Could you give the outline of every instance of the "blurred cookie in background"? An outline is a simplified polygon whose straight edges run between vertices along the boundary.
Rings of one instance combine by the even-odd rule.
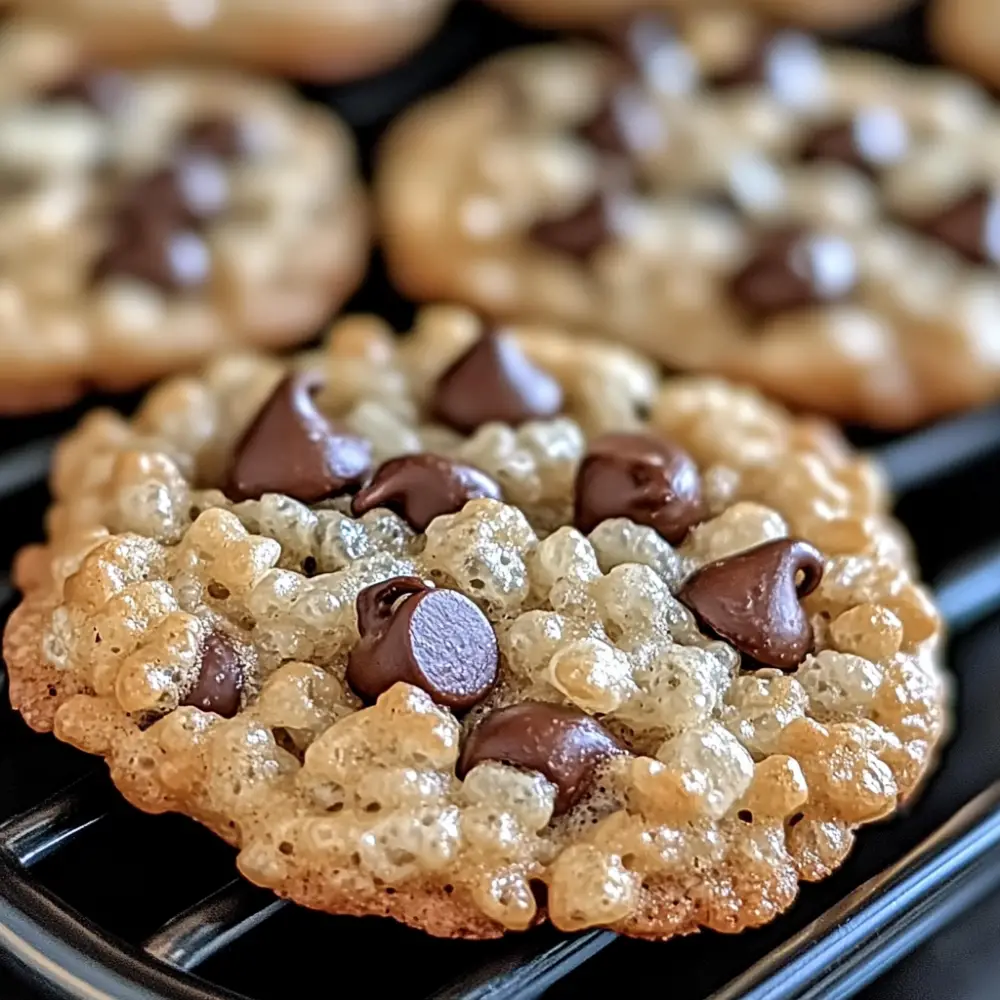
[[[931,41],[940,56],[950,62],[979,76],[992,86],[1000,88],[1000,0],[932,0],[929,13]]]
[[[309,339],[360,282],[370,249],[367,201],[356,171],[353,141],[346,127],[327,111],[303,101],[281,84],[222,71],[170,69],[131,75],[84,64],[63,39],[43,40],[37,30],[14,26],[0,44],[0,412],[29,411],[62,405],[92,387],[123,389],[243,344],[276,347]]]
[[[532,23],[562,27],[584,27],[639,12],[697,11],[712,4],[703,0],[591,0],[489,0],[497,7]],[[876,22],[912,4],[913,0],[746,0],[743,6],[759,14],[789,23],[824,30],[848,29]]]
[[[194,57],[228,61],[297,78],[329,82],[355,78],[389,66],[407,54],[434,32],[450,4],[447,0],[256,0],[20,0],[23,10],[44,17],[72,32],[96,56],[138,65],[155,60]]]
[[[673,30],[657,17],[640,17],[605,46],[566,42],[504,54],[404,116],[384,143],[376,191],[390,271],[408,295],[465,301],[495,317],[529,319],[600,330],[678,369],[717,372],[756,384],[796,406],[885,427],[902,427],[1000,395],[1000,213],[993,193],[1000,184],[1000,116],[987,95],[967,80],[936,70],[911,68],[879,56],[822,47],[805,33],[767,28],[746,11],[687,14]]]

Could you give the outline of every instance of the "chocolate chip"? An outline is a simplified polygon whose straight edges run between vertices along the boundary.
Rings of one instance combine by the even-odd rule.
[[[69,101],[81,104],[103,114],[112,114],[124,103],[131,85],[128,75],[116,70],[91,68],[84,69],[57,84],[44,93],[43,98],[47,101],[54,102]]]
[[[112,234],[108,246],[94,264],[92,279],[97,283],[112,277],[126,277],[145,282],[165,291],[174,292],[199,288],[207,282],[211,271],[211,256],[208,246],[194,230],[172,226],[169,220],[153,216],[123,214],[112,225]]]
[[[821,52],[815,40],[800,32],[790,30],[772,31],[762,30],[742,60],[727,69],[712,76],[711,81],[716,87],[725,89],[747,86],[767,86],[778,99],[793,106],[811,102],[822,86],[824,70]]]
[[[178,145],[181,151],[209,156],[226,161],[236,159],[247,151],[246,132],[235,119],[220,115],[202,117],[189,123],[180,134]]]
[[[838,236],[811,232],[801,228],[787,228],[766,233],[760,240],[755,254],[731,280],[730,291],[734,299],[753,320],[762,320],[787,311],[844,300],[852,294],[858,282],[857,260],[852,244]]]
[[[873,108],[859,112],[852,120],[840,121],[820,126],[807,136],[800,151],[800,157],[804,162],[829,161],[842,163],[875,178],[879,170],[901,159],[908,147],[909,138],[905,122],[894,110],[886,108]]]
[[[266,493],[283,494],[308,504],[356,490],[369,474],[371,467],[371,448],[366,440],[333,426],[316,407],[313,397],[324,381],[316,372],[292,373],[281,382],[255,418],[236,448],[224,493],[233,500],[257,499]]]
[[[612,433],[601,436],[592,442],[578,470],[575,487],[575,526],[587,535],[606,519],[622,517],[653,528],[672,544],[679,544],[692,526],[705,517],[698,470],[693,460],[683,449],[659,437],[643,434]]]
[[[468,501],[483,497],[501,499],[501,488],[484,473],[477,469],[434,454],[415,454],[389,460],[377,469],[370,483],[355,496],[352,502],[352,513],[357,517],[378,507],[384,507],[396,513],[418,532],[423,532],[435,517],[460,511]]]
[[[487,329],[477,341],[445,371],[436,384],[431,403],[433,417],[463,433],[471,433],[483,424],[495,421],[517,426],[528,421],[551,418],[561,410],[563,399],[561,387],[552,377],[531,363],[512,337],[496,329]]]
[[[181,703],[229,718],[239,711],[244,680],[244,671],[239,652],[229,638],[220,632],[211,632],[205,640],[203,645],[199,676],[194,686]]]
[[[985,187],[977,187],[936,214],[917,223],[918,229],[926,235],[943,243],[971,262],[978,264],[1000,264],[1000,199],[995,191]]]
[[[601,152],[627,156],[631,153],[621,127],[621,122],[617,114],[613,94],[602,106],[594,116],[580,127],[578,131],[581,137]]]
[[[567,255],[581,262],[586,262],[595,251],[609,242],[613,235],[609,211],[609,196],[600,190],[576,210],[566,215],[541,219],[531,227],[529,235],[532,240],[550,250]]]
[[[599,765],[609,758],[625,752],[610,733],[595,719],[576,708],[540,702],[525,702],[492,712],[469,734],[463,747],[458,766],[458,776],[462,778],[479,763],[489,760],[503,762],[539,772],[556,786],[555,814],[564,813],[576,803],[587,790]]]
[[[617,55],[633,76],[637,74],[646,80],[651,88],[660,94],[680,94],[691,91],[697,83],[697,63],[691,51],[672,29],[667,19],[654,11],[617,19],[602,26],[598,32],[601,38]]]
[[[360,640],[350,654],[346,675],[349,685],[364,699],[371,702],[397,682],[407,682],[427,692],[436,703],[455,709],[467,709],[482,699],[496,680],[499,654],[496,637],[487,618],[471,600],[457,591],[429,588],[417,577],[398,577],[362,589],[356,600]]]
[[[812,625],[799,602],[819,585],[823,572],[823,557],[812,545],[800,540],[779,539],[764,543],[752,549],[704,566],[687,580],[678,595],[679,599],[693,611],[702,626],[719,636],[757,664],[793,671],[813,647]]]

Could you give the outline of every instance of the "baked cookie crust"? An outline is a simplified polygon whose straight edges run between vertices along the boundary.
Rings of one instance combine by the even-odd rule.
[[[338,321],[323,348],[287,361],[252,355],[228,357],[154,388],[134,418],[94,411],[57,448],[46,542],[19,554],[15,578],[24,595],[3,636],[12,701],[30,725],[107,760],[114,783],[141,810],[186,813],[236,845],[244,876],[304,905],[331,912],[388,915],[437,935],[488,938],[550,920],[564,931],[604,925],[629,935],[661,939],[706,927],[733,932],[770,921],[793,901],[800,881],[824,878],[846,858],[858,827],[886,817],[912,794],[931,765],[948,715],[939,617],[914,571],[877,471],[825,424],[791,416],[750,389],[707,378],[665,378],[630,350],[540,327],[487,328],[466,310],[429,306],[401,341],[370,316]]]

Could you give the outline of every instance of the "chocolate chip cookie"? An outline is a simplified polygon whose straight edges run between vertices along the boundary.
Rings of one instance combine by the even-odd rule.
[[[493,4],[513,15],[538,24],[565,27],[584,27],[597,24],[639,11],[683,11],[711,5],[712,0],[606,0],[488,0]],[[893,12],[911,5],[914,0],[742,0],[741,6],[788,23],[826,30],[846,29],[863,25],[889,17]]]
[[[404,116],[384,144],[376,191],[388,259],[397,282],[413,296],[465,301],[495,317],[550,321],[619,338],[674,368],[714,372],[756,384],[799,407],[888,427],[901,427],[1000,395],[1000,216],[994,191],[1000,180],[1000,115],[995,104],[971,82],[933,69],[911,68],[871,54],[825,48],[800,31],[771,29],[745,12],[699,12],[668,26],[660,18],[640,17],[599,45],[563,43],[504,54]]]
[[[164,59],[202,59],[225,61],[297,78],[329,82],[350,79],[373,72],[396,62],[426,39],[435,30],[450,5],[448,0],[335,0],[325,3],[312,0],[121,0],[17,0],[25,10],[50,20],[83,42],[92,55],[136,66]]]
[[[3,638],[12,699],[31,726],[106,759],[116,785],[140,809],[187,813],[237,846],[243,875],[305,905],[335,913],[388,915],[438,935],[487,938],[549,920],[564,931],[599,926],[655,939],[708,927],[731,932],[767,922],[793,902],[799,881],[824,878],[846,858],[858,827],[886,816],[911,795],[932,762],[947,714],[938,615],[915,575],[876,470],[823,424],[794,418],[752,390],[701,377],[666,378],[629,350],[539,327],[491,327],[464,310],[430,307],[401,341],[374,317],[339,321],[322,350],[290,360],[234,355],[157,387],[130,421],[108,410],[91,413],[57,450],[47,543],[22,551],[15,572],[24,597]]]
[[[60,406],[91,386],[121,389],[196,363],[213,353],[245,343],[274,346],[310,338],[360,281],[368,254],[367,202],[355,169],[353,142],[345,125],[277,84],[221,71],[172,69],[130,74],[85,65],[66,40],[15,24],[0,41],[0,413]]]
[[[993,87],[1000,86],[1000,2],[996,0],[933,0],[930,6],[930,32],[932,41],[941,55],[954,64],[979,76]]]

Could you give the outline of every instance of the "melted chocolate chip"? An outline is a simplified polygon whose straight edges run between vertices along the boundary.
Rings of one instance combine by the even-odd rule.
[[[468,501],[479,498],[501,499],[501,489],[489,476],[477,469],[434,454],[415,454],[389,460],[377,469],[370,483],[355,496],[352,502],[352,512],[356,517],[378,507],[388,508],[399,515],[416,531],[423,532],[435,517],[460,511]]]
[[[181,703],[229,718],[239,711],[244,680],[244,672],[239,653],[229,638],[220,632],[211,632],[204,642],[199,675],[194,686]]]
[[[184,152],[204,155],[227,161],[235,159],[247,151],[245,131],[236,120],[225,116],[217,115],[204,117],[191,122],[181,133],[178,145]]]
[[[462,749],[457,774],[462,778],[479,763],[490,760],[503,762],[539,772],[557,787],[555,814],[564,813],[576,803],[587,790],[599,765],[608,758],[625,752],[610,733],[595,719],[576,708],[540,702],[525,702],[491,712],[468,736]]]
[[[488,328],[479,339],[442,374],[436,385],[430,407],[434,418],[463,433],[471,433],[483,424],[495,421],[517,426],[528,421],[551,418],[561,410],[563,399],[561,387],[553,378],[530,362],[514,339],[500,331]]]
[[[730,291],[736,302],[753,320],[762,320],[784,312],[847,299],[857,286],[858,274],[856,256],[850,243],[838,236],[815,233],[802,229],[790,228],[766,233],[760,241],[755,254],[731,280]]]
[[[643,77],[654,91],[667,94],[678,94],[690,91],[697,83],[696,62],[690,50],[676,34],[665,17],[655,12],[645,12],[618,19],[602,26],[597,33],[630,71],[629,75]]]
[[[705,517],[699,472],[690,456],[680,447],[653,435],[613,433],[604,435],[593,441],[578,470],[575,487],[575,526],[587,535],[604,520],[622,517],[653,528],[672,544],[679,544],[692,526]]]
[[[823,558],[817,550],[805,541],[782,539],[764,543],[752,549],[704,566],[688,579],[677,597],[693,611],[702,626],[719,636],[757,664],[790,671],[800,664],[813,645],[812,627],[800,601],[819,585],[823,572]],[[802,576],[800,583],[795,580],[800,572]]]
[[[945,244],[971,262],[978,264],[1000,264],[1000,198],[996,192],[985,187],[978,187],[932,216],[919,222],[918,227],[921,232]]]
[[[471,600],[457,591],[429,588],[417,577],[398,577],[363,589],[356,600],[360,640],[350,654],[346,675],[349,685],[364,699],[371,702],[397,682],[405,682],[425,690],[436,703],[455,709],[467,709],[482,699],[496,680],[499,654],[496,637],[487,618]]]
[[[605,103],[592,118],[581,126],[578,131],[580,136],[600,152],[624,156],[631,155],[628,143],[621,126],[621,122],[616,110],[614,94]]]
[[[825,161],[841,163],[875,178],[881,170],[904,157],[910,142],[905,122],[896,112],[888,108],[872,108],[860,112],[852,119],[838,121],[817,127],[805,140],[800,150],[800,157],[804,162]]]
[[[567,255],[581,262],[586,262],[595,251],[609,242],[613,235],[609,212],[609,196],[600,190],[579,208],[567,215],[541,219],[532,226],[529,233],[531,239],[550,250]]]
[[[265,493],[283,494],[308,504],[356,490],[370,473],[371,451],[369,442],[346,431],[335,428],[317,408],[312,398],[324,380],[316,373],[299,372],[287,376],[278,386],[247,430],[236,448],[225,491],[232,500],[258,499]]]
[[[45,100],[53,102],[69,101],[81,104],[103,114],[112,114],[125,102],[130,86],[130,80],[126,74],[116,70],[89,68],[81,71],[51,88],[44,95]]]
[[[711,81],[716,87],[724,89],[747,86],[767,86],[779,100],[792,106],[810,102],[822,85],[824,73],[821,53],[815,40],[800,32],[788,30],[776,31],[761,31],[754,44],[736,64],[712,77]]]

